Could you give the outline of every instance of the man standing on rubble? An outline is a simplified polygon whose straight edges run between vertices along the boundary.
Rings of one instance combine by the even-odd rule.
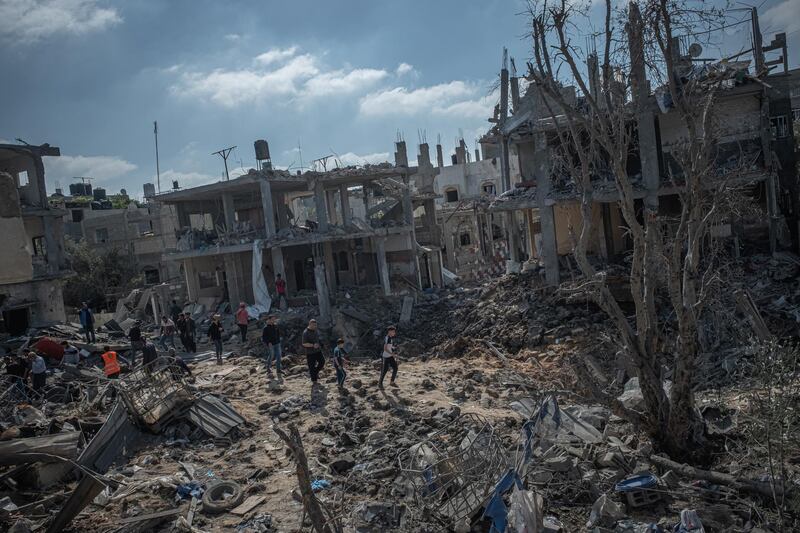
[[[212,322],[208,329],[208,338],[214,343],[216,355],[217,364],[222,364],[223,362],[222,356],[223,352],[223,344],[222,339],[223,327],[220,321],[221,317],[218,313],[213,316]]]
[[[196,353],[196,324],[190,313],[185,313],[186,333],[187,350],[191,353]]]
[[[276,307],[281,309],[281,299],[286,305],[288,308],[288,302],[286,290],[286,282],[282,277],[280,273],[278,273],[275,280],[276,300]]]
[[[269,375],[272,376],[271,366],[274,358],[277,374],[280,380],[282,376],[282,355],[281,336],[280,331],[277,325],[277,319],[275,315],[269,315],[265,326],[262,331],[262,341],[266,347],[266,370]]]
[[[134,324],[130,329],[128,333],[128,337],[131,344],[131,349],[129,355],[132,369],[136,367],[136,355],[138,351],[143,351],[145,343],[141,332],[140,321],[136,320]]]
[[[239,329],[240,334],[242,343],[245,343],[247,339],[247,333],[249,317],[245,302],[241,302],[237,311],[235,314],[236,322]]]
[[[387,334],[384,341],[382,356],[382,366],[379,384],[379,389],[383,389],[383,381],[390,367],[392,370],[392,374],[389,385],[397,387],[396,378],[398,370],[398,366],[395,354],[396,330],[396,326],[390,326],[387,331]]]
[[[174,348],[174,338],[175,324],[170,318],[166,316],[162,316],[159,344],[165,352],[168,348],[167,344]]]
[[[94,316],[87,302],[83,302],[79,314],[80,323],[84,330],[84,333],[87,343],[94,343],[96,340],[94,329]]]
[[[312,389],[316,387],[320,371],[324,366],[325,360],[323,356],[319,339],[319,333],[317,329],[317,320],[311,319],[307,327],[302,334],[302,345],[305,350],[309,372],[312,383]]]
[[[44,358],[32,351],[26,349],[26,355],[29,365],[29,374],[31,377],[31,384],[34,391],[38,392],[46,386],[46,364]]]

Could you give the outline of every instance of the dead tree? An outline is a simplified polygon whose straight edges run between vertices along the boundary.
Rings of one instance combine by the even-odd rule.
[[[334,533],[328,524],[321,507],[313,492],[311,485],[311,474],[309,469],[307,460],[299,431],[294,424],[288,424],[289,435],[275,424],[273,430],[285,443],[288,447],[295,461],[299,487],[304,508],[310,519],[312,526],[317,533]]]
[[[648,432],[657,447],[674,457],[690,457],[704,442],[703,422],[696,409],[693,392],[700,320],[716,281],[712,263],[703,259],[702,246],[719,214],[715,203],[729,181],[715,178],[714,149],[716,145],[714,108],[719,84],[683,82],[677,74],[674,27],[702,23],[715,13],[686,9],[679,1],[649,0],[630,2],[623,11],[615,11],[610,0],[606,0],[600,51],[584,58],[572,43],[570,33],[578,17],[589,15],[573,2],[559,0],[554,3],[531,1],[533,55],[527,78],[538,95],[539,114],[546,122],[535,142],[546,142],[556,157],[553,167],[570,176],[579,195],[582,225],[574,243],[574,258],[595,300],[617,326],[621,346],[638,376],[645,403],[644,412],[632,412],[608,397],[615,410]],[[618,204],[632,241],[629,278],[635,313],[630,319],[612,294],[602,272],[598,272],[586,257],[592,228],[593,191],[596,180],[606,175],[612,179],[618,194]],[[662,175],[657,161],[649,75],[662,81],[685,133],[684,140],[672,150],[675,162],[669,177],[679,193],[681,208],[677,224],[667,225],[658,212],[658,191]],[[641,163],[641,186],[628,171],[630,154],[638,152]],[[673,385],[669,396],[663,388],[662,367],[671,366]],[[565,83],[574,84],[582,97],[570,100],[563,91]],[[676,339],[665,332],[666,314],[677,333]],[[588,74],[581,64],[585,59],[589,65]],[[641,212],[635,200],[642,197]]]

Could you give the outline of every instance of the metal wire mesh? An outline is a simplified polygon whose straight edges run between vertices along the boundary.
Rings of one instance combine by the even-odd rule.
[[[400,468],[405,478],[413,487],[416,504],[427,509],[440,520],[451,522],[468,517],[481,507],[491,493],[497,481],[510,465],[500,439],[494,434],[494,429],[484,417],[471,413],[460,416],[425,440],[400,453],[398,457]]]
[[[183,370],[176,364],[166,364],[161,366],[150,365],[139,368],[128,374],[117,382],[123,400],[130,413],[139,418],[141,422],[152,427],[167,419],[177,415],[192,402],[192,395],[183,377]]]

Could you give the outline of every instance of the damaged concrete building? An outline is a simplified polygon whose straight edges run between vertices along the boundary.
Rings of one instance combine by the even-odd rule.
[[[175,251],[177,241],[176,236],[177,218],[173,209],[156,200],[152,184],[145,184],[144,191],[145,203],[139,203],[128,199],[127,207],[113,208],[110,201],[105,205],[100,204],[106,193],[95,195],[95,200],[79,202],[69,197],[51,198],[51,203],[65,208],[64,225],[66,235],[76,241],[83,241],[97,251],[104,252],[115,249],[127,257],[143,277],[147,286],[166,282],[179,283],[183,281],[179,267],[176,263],[162,261],[163,252]],[[119,197],[127,198],[127,194],[120,193]],[[95,193],[102,189],[93,189]]]
[[[71,273],[64,251],[63,210],[52,208],[47,200],[43,156],[60,156],[59,148],[44,144],[40,146],[1,144],[0,152],[0,228],[6,244],[0,258],[0,308],[2,312],[0,331],[17,336],[31,326],[62,322],[66,319],[62,293],[62,280]]]
[[[340,287],[372,285],[381,286],[384,294],[441,285],[441,260],[439,249],[419,245],[415,237],[414,201],[432,206],[433,200],[414,194],[412,178],[421,169],[408,166],[405,142],[397,142],[396,162],[300,173],[272,169],[270,164],[235,179],[159,195],[157,200],[175,209],[180,235],[175,253],[165,253],[164,260],[179,262],[183,268],[190,301],[211,304],[215,302],[260,302],[278,273],[286,280],[290,301],[297,297],[304,303],[317,300],[322,324],[330,324],[332,303]],[[360,201],[365,218],[357,218],[351,204]]]
[[[780,247],[798,249],[798,189],[797,166],[792,128],[791,90],[775,88],[791,83],[792,75],[785,67],[785,61],[766,63],[763,52],[783,49],[785,58],[785,35],[779,33],[769,46],[754,45],[754,70],[747,60],[723,61],[697,66],[688,50],[680,54],[680,67],[685,75],[698,79],[723,80],[714,105],[718,119],[715,134],[719,139],[715,158],[718,175],[736,171],[736,188],[760,208],[762,215],[728,220],[711,231],[715,238],[729,239],[737,251],[742,244],[756,248],[767,242],[772,253]],[[493,201],[490,212],[525,216],[526,249],[530,250],[530,265],[543,265],[547,281],[554,285],[560,282],[560,271],[569,266],[575,236],[582,226],[580,207],[581,196],[565,169],[557,167],[554,155],[558,152],[556,120],[538,89],[532,84],[523,96],[514,93],[512,84],[513,114],[499,121],[484,139],[499,146],[514,147],[523,181]],[[641,199],[650,194],[658,197],[659,212],[665,216],[680,210],[679,189],[669,177],[680,170],[673,154],[685,137],[681,121],[663,93],[656,90],[650,94],[646,115],[637,117],[635,128],[637,135],[629,169],[636,196]],[[630,247],[623,218],[618,206],[619,194],[610,175],[593,178],[593,226],[589,254],[606,262],[621,258]],[[582,97],[574,87],[563,87],[563,99],[579,110]],[[589,55],[588,70],[596,74],[589,79],[599,80],[597,56]],[[657,163],[650,173],[643,165],[645,158]],[[779,63],[784,66],[783,72],[769,72]],[[595,81],[590,90],[599,91],[600,83]]]

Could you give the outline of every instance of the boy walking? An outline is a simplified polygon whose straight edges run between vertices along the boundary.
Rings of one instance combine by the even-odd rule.
[[[344,384],[347,374],[345,368],[345,359],[346,353],[344,347],[345,342],[343,338],[339,338],[332,354],[332,361],[336,374],[337,384],[340,390],[344,388]]]
[[[242,343],[246,342],[247,338],[247,331],[248,327],[249,315],[244,302],[241,302],[237,311],[235,314],[236,321],[240,334],[241,341]]]
[[[223,345],[222,338],[223,328],[220,321],[221,317],[218,313],[213,316],[212,322],[208,329],[207,333],[209,338],[213,343],[215,347],[216,359],[217,364],[222,364],[223,360],[222,356],[223,352]]]
[[[281,336],[280,331],[277,325],[277,320],[275,315],[271,315],[267,317],[267,322],[262,331],[262,341],[266,347],[266,369],[268,374],[272,376],[271,366],[274,358],[278,378],[282,378],[282,366],[281,359],[282,353],[281,348]]]
[[[382,356],[382,366],[379,384],[379,389],[383,389],[383,381],[390,367],[392,370],[392,374],[390,382],[390,385],[396,387],[396,378],[398,370],[398,364],[395,355],[396,331],[396,326],[390,326],[387,331],[386,337],[385,335]]]

